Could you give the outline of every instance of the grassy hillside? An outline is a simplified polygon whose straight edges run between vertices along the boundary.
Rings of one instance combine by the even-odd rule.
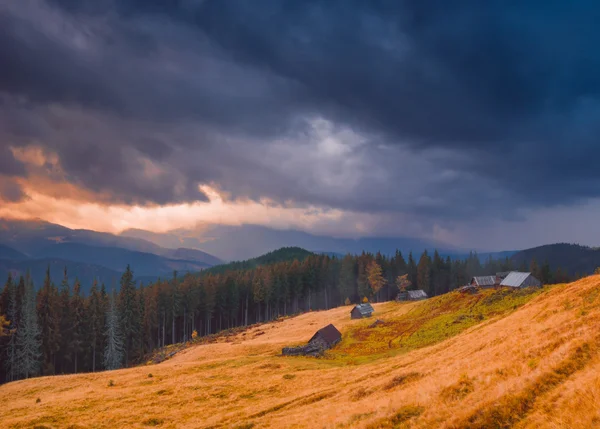
[[[255,268],[261,265],[267,265],[285,261],[297,260],[301,261],[314,253],[298,247],[284,247],[255,258],[243,261],[237,261],[212,267],[204,271],[212,274],[223,273],[227,271],[244,270]]]
[[[6,427],[70,427],[253,428],[273,427],[378,428],[406,427],[417,428],[544,428],[596,427],[600,421],[600,361],[598,350],[600,311],[600,275],[541,290],[511,292],[488,290],[476,295],[462,295],[456,292],[421,302],[375,304],[375,317],[367,320],[350,320],[350,307],[311,313],[254,327],[236,335],[222,336],[215,343],[193,346],[160,364],[109,372],[32,379],[0,386],[0,419]],[[280,357],[281,347],[307,342],[316,329],[333,322],[343,333],[343,341],[323,358]],[[371,327],[376,316],[386,323]]]

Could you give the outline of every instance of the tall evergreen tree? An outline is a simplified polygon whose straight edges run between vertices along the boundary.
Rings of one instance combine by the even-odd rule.
[[[128,264],[126,270],[121,279],[121,287],[119,295],[119,302],[118,309],[121,320],[121,331],[124,341],[124,351],[125,365],[128,365],[131,358],[136,358],[136,353],[139,349],[138,345],[140,328],[139,309],[139,302],[133,276],[133,272]]]
[[[27,378],[35,376],[39,373],[41,361],[41,335],[37,317],[35,293],[33,283],[28,272],[25,282],[25,292],[22,303],[22,319],[20,320],[16,338],[17,344],[17,358],[20,376]]]
[[[78,367],[80,360],[80,356],[84,351],[84,343],[86,342],[87,338],[85,330],[85,306],[83,298],[81,295],[81,286],[79,281],[76,277],[73,290],[73,295],[71,301],[72,323],[73,323],[72,330],[72,343],[74,371],[76,374],[78,371]]]
[[[71,291],[68,279],[68,273],[65,266],[63,273],[63,278],[61,286],[59,301],[60,333],[59,331],[60,343],[59,352],[60,358],[57,362],[56,367],[57,372],[64,373],[69,373],[73,367],[73,349],[74,345],[72,340],[73,330],[73,313],[71,307]]]
[[[105,348],[104,351],[104,368],[108,370],[112,370],[121,368],[123,364],[124,354],[124,344],[121,329],[121,319],[118,308],[116,304],[116,294],[113,292],[110,296],[108,310],[106,314]]]
[[[347,299],[351,301],[356,293],[356,279],[355,260],[352,255],[348,254],[342,259],[340,270],[339,291],[340,297],[343,303]]]
[[[14,283],[10,274],[4,289],[7,291],[7,315],[9,323],[10,338],[6,350],[6,359],[4,362],[4,367],[6,371],[6,377],[8,381],[13,381],[17,379],[19,374],[16,333],[19,323],[18,319],[19,313],[17,306],[17,287]]]
[[[51,279],[50,272],[50,267],[48,266],[46,272],[44,283],[38,294],[37,311],[41,329],[42,351],[43,358],[42,375],[55,374],[56,355],[60,347],[60,322],[59,311],[58,292]]]
[[[429,295],[433,295],[431,288],[431,259],[428,254],[426,249],[421,256],[417,268],[417,282],[418,288],[423,290]]]

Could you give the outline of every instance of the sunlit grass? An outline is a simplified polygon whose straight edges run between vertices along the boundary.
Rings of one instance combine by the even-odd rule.
[[[255,327],[199,345],[193,344],[162,363],[117,371],[31,379],[0,386],[0,420],[2,428],[110,428],[117,427],[202,428],[308,428],[319,427],[344,428],[441,428],[512,427],[526,428],[559,427],[600,427],[600,359],[597,354],[600,320],[600,275],[574,283],[530,291],[508,291],[486,290],[476,295],[450,294],[420,302],[374,304],[376,317],[386,323],[369,328],[375,319],[350,320],[350,307],[311,313]],[[316,330],[331,322],[343,333],[343,341],[323,358],[281,356],[281,347],[306,342]]]

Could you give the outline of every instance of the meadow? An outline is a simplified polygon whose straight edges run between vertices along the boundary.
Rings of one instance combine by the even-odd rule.
[[[486,290],[474,295],[455,292],[420,302],[376,304],[373,318],[351,321],[349,306],[292,317],[216,338],[212,343],[192,345],[162,363],[108,372],[38,378],[0,385],[0,426],[10,428],[112,428],[116,427],[205,428],[398,428],[508,428],[557,428],[600,427],[600,362],[598,355],[600,316],[600,276],[592,276],[573,283],[522,291]],[[343,341],[321,358],[281,357],[281,347],[306,342],[316,330],[331,322],[343,333]],[[383,322],[372,326],[377,318]]]

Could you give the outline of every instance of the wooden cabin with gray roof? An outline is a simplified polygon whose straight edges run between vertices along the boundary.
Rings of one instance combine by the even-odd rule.
[[[363,318],[370,317],[374,311],[374,310],[370,303],[365,303],[357,305],[351,310],[351,319],[359,319]]]
[[[541,281],[536,278],[529,272],[519,272],[513,271],[508,274],[502,281],[499,286],[506,287],[516,288],[537,287],[541,287],[542,285]]]
[[[470,285],[473,286],[481,288],[489,288],[493,287],[498,286],[500,282],[496,276],[476,276],[471,279]]]
[[[399,301],[416,301],[423,300],[428,298],[428,296],[425,291],[421,290],[411,290],[409,291],[403,291],[398,294],[396,299]]]

